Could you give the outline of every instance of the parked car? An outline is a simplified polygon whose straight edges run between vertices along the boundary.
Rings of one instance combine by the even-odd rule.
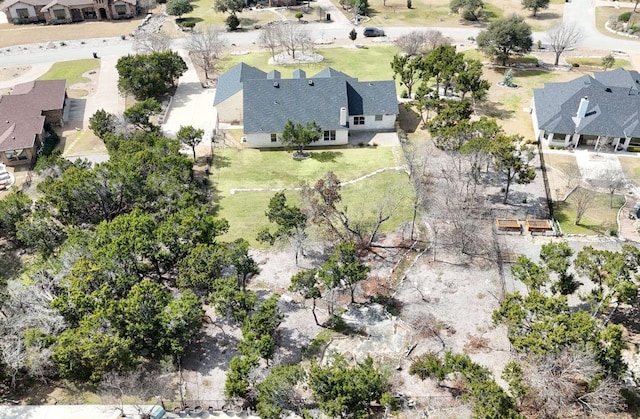
[[[365,27],[364,30],[363,35],[366,37],[376,37],[385,36],[385,34],[383,30],[378,28],[372,27]]]

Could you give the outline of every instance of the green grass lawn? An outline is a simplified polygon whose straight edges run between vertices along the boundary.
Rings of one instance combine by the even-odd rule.
[[[226,196],[232,188],[289,188],[298,187],[301,182],[313,182],[329,171],[333,171],[341,181],[348,181],[364,175],[383,167],[397,165],[394,154],[393,147],[364,147],[362,148],[335,148],[328,150],[312,150],[312,158],[302,161],[294,160],[290,152],[274,150],[240,149],[223,149],[216,152],[214,164],[215,168],[214,174],[218,190]]]
[[[100,64],[100,59],[80,59],[82,60],[64,61],[55,63],[48,72],[41,76],[38,80],[44,80],[67,79],[67,86],[70,86],[76,83],[81,83],[90,81],[91,80],[82,76],[85,72],[98,69]]]
[[[604,70],[602,67],[602,58],[593,57],[585,58],[581,58],[574,57],[570,58],[566,58],[567,63],[572,64],[576,63],[582,66],[598,67],[599,70]],[[615,63],[612,69],[618,68],[633,69],[633,67],[630,62],[630,61],[625,59],[615,58]]]
[[[380,202],[393,202],[398,203],[391,218],[383,227],[382,232],[392,231],[412,218],[413,190],[407,175],[403,172],[388,171],[371,177],[357,183],[342,188],[342,203],[348,207],[348,213],[353,220],[372,220]],[[220,238],[224,240],[233,240],[239,238],[244,238],[250,242],[252,246],[264,246],[255,240],[258,231],[269,224],[265,214],[270,199],[275,192],[268,191],[252,192],[238,192],[234,194],[222,193],[219,205],[219,216],[228,220],[230,224],[229,232]],[[286,192],[289,203],[297,205],[301,202],[297,191]]]
[[[624,203],[624,197],[620,195],[614,195],[613,204],[613,208],[610,208],[610,195],[603,193],[597,193],[592,203],[583,216],[579,225],[574,225],[575,213],[575,207],[570,197],[565,202],[554,202],[554,217],[560,224],[563,233],[572,234],[603,235],[613,230],[617,230],[617,214],[619,209]]]
[[[268,64],[271,52],[262,52],[243,55],[228,55],[220,61],[220,70],[221,74],[240,62],[245,63],[265,71],[277,70],[281,72],[283,78],[290,78],[293,71],[299,68],[303,69],[309,77],[326,67],[330,67],[348,74],[361,80],[379,80],[392,79],[393,75],[390,64],[394,55],[400,51],[396,46],[384,46],[382,47],[357,48],[333,48],[321,49],[316,52],[324,57],[323,62],[310,64],[274,65]]]

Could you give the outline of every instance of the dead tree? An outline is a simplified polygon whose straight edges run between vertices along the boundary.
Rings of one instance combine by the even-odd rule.
[[[581,32],[579,27],[572,23],[563,22],[560,26],[547,32],[547,37],[550,45],[555,54],[555,58],[554,65],[558,66],[559,58],[563,52],[574,48],[580,44],[583,38],[583,34]]]

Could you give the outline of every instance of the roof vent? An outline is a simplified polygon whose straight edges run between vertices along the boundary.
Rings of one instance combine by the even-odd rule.
[[[611,88],[607,87],[606,89],[605,87],[605,92],[611,93],[612,92]]]
[[[313,80],[309,79],[308,81],[308,85],[311,86],[315,85],[314,84]]]
[[[275,88],[279,88],[279,83],[278,82],[274,82],[273,85]]]

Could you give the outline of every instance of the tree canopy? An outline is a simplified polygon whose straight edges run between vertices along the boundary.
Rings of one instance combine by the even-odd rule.
[[[531,28],[524,20],[521,16],[514,14],[507,17],[493,21],[488,25],[487,29],[480,32],[477,38],[477,44],[479,49],[486,54],[494,58],[504,66],[512,54],[524,54],[529,52],[533,46],[533,42]]]
[[[164,52],[154,52],[147,54],[128,55],[120,58],[116,66],[119,75],[118,84],[118,88],[120,92],[131,95],[137,100],[144,100],[150,98],[155,98],[167,92],[169,88],[175,85],[175,81],[187,70],[186,64],[176,51],[166,51]]]

